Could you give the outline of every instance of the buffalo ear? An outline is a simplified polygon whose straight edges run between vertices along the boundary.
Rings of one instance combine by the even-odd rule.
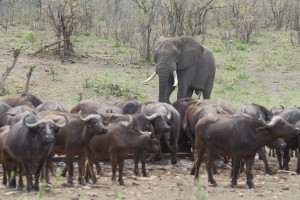
[[[265,134],[269,133],[269,128],[265,127],[259,127],[261,128],[257,128],[256,131],[256,132],[261,134]]]

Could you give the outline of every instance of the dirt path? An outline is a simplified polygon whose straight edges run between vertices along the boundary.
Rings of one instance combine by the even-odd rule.
[[[288,172],[284,171],[273,175],[265,175],[262,170],[264,167],[262,161],[257,160],[255,164],[253,172],[255,176],[254,181],[256,188],[251,190],[246,187],[245,182],[245,174],[241,174],[239,179],[237,188],[233,188],[229,187],[230,179],[230,165],[219,165],[219,175],[214,176],[218,184],[216,188],[207,183],[207,177],[204,164],[201,168],[200,183],[194,184],[193,176],[189,175],[193,163],[188,159],[179,159],[178,165],[172,166],[168,158],[160,162],[146,165],[150,177],[137,177],[133,175],[133,164],[132,160],[126,160],[124,174],[125,186],[113,185],[111,181],[111,172],[109,163],[103,163],[104,177],[98,177],[98,184],[88,184],[85,186],[78,185],[76,180],[74,180],[75,186],[72,188],[65,187],[66,177],[51,178],[52,186],[41,189],[42,193],[33,193],[27,194],[24,190],[23,192],[7,189],[1,186],[0,193],[0,199],[18,200],[31,199],[38,199],[41,194],[41,199],[45,200],[58,199],[86,200],[101,199],[121,199],[136,200],[140,199],[147,200],[159,199],[188,200],[220,199],[224,200],[247,199],[265,199],[263,200],[279,199],[298,200],[300,196],[300,176],[293,172]],[[268,158],[274,173],[277,169],[277,162],[275,158]],[[295,169],[296,158],[291,158],[291,169]]]

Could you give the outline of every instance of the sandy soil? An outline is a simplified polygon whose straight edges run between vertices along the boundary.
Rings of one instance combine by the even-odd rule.
[[[254,178],[255,189],[248,189],[245,183],[245,174],[241,174],[239,179],[237,188],[232,188],[229,186],[230,182],[230,165],[226,165],[222,163],[218,163],[218,170],[219,174],[214,176],[218,184],[216,188],[207,183],[207,176],[204,165],[201,166],[200,182],[195,183],[193,177],[189,173],[193,163],[187,158],[180,158],[176,165],[171,165],[169,157],[166,155],[162,161],[148,164],[147,169],[150,177],[137,177],[133,175],[133,163],[131,159],[126,160],[124,175],[125,186],[120,186],[111,182],[111,171],[109,163],[101,163],[105,174],[101,177],[97,176],[98,181],[95,185],[89,183],[84,186],[79,185],[74,177],[74,187],[70,188],[65,186],[67,179],[66,177],[51,177],[52,185],[47,185],[38,193],[28,193],[24,191],[18,191],[1,186],[0,193],[0,199],[18,200],[29,199],[42,199],[46,200],[55,199],[70,199],[74,200],[79,199],[87,200],[100,199],[128,199],[132,200],[137,199],[149,200],[156,199],[191,200],[218,199],[230,200],[241,199],[265,199],[269,200],[274,199],[282,199],[297,200],[300,196],[300,176],[292,171],[278,171],[276,158],[268,157],[274,174],[272,175],[265,175],[263,171],[264,167],[262,161],[256,160],[253,172]],[[295,169],[296,159],[297,158],[293,157],[290,164],[291,169]]]

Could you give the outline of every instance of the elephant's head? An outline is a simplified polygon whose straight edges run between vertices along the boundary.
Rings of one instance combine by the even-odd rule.
[[[182,37],[170,38],[165,38],[161,37],[158,42],[158,44],[155,49],[155,54],[154,59],[157,64],[155,72],[146,80],[143,82],[147,82],[154,78],[157,73],[159,77],[159,102],[165,102],[170,103],[169,98],[171,94],[177,85],[180,89],[186,83],[180,83],[183,78],[181,74],[177,75],[180,71],[196,66],[195,62],[197,62],[194,56],[201,54],[205,49],[197,43],[195,39],[189,36],[180,36]],[[184,94],[182,97],[186,96],[186,90]],[[189,87],[187,85],[186,89]]]

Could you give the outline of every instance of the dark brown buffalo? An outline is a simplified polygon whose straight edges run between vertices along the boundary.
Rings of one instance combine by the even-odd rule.
[[[5,125],[9,125],[11,124],[13,120],[19,120],[21,116],[22,118],[23,116],[19,114],[21,114],[27,112],[37,115],[38,112],[34,106],[30,104],[26,104],[28,105],[21,105],[13,107],[12,107],[3,114],[2,115],[0,118],[0,124],[1,126]]]
[[[168,120],[164,122],[162,121],[158,121],[155,123],[164,123],[164,125],[154,125],[154,133],[157,140],[161,142],[163,145],[162,141],[164,140],[167,147],[171,153],[171,163],[176,165],[177,161],[176,155],[178,148],[179,131],[180,125],[180,116],[177,110],[171,105],[166,103],[158,102],[148,102],[144,104],[141,110],[141,113],[145,114],[150,119],[157,115],[162,114],[168,117],[165,119]],[[150,155],[151,156],[147,159],[150,161],[156,158],[157,160],[161,159],[161,150],[163,149],[160,144],[158,151],[154,154]],[[157,127],[164,127],[161,129],[162,128],[156,129],[156,127]]]
[[[148,132],[152,132],[156,130],[160,131],[166,129],[170,129],[169,125],[167,124],[168,118],[169,117],[164,114],[157,114],[150,116],[145,116],[145,115],[141,113],[137,113],[130,116],[130,115],[115,114],[109,113],[105,113],[107,114],[101,114],[101,115],[103,119],[107,124],[120,122],[127,126],[128,126],[127,121],[130,123],[129,129],[130,128],[136,132],[144,131]],[[142,150],[140,151],[135,151],[135,153],[133,153],[134,167],[134,173],[137,177],[138,176],[140,175],[138,167],[139,162],[141,162],[142,168],[142,174],[145,178],[147,176],[146,167],[146,160],[147,152],[146,150]],[[96,166],[98,174],[102,174],[101,171],[100,165],[96,162]],[[87,174],[86,179],[87,180],[90,174]],[[98,158],[95,159],[104,159],[106,158],[102,158]],[[93,179],[93,183],[97,180]]]
[[[20,94],[8,95],[2,96],[0,97],[0,101],[2,101],[6,103],[12,107],[13,107],[17,106],[22,105],[26,102],[30,102],[34,107],[36,107],[44,102],[40,99],[38,97],[31,94],[26,93],[22,93]]]
[[[55,137],[54,145],[50,155],[47,160],[46,166],[48,167],[50,161],[54,154],[62,155],[66,155],[66,162],[68,170],[68,175],[67,186],[73,186],[73,169],[74,171],[73,162],[73,156],[79,156],[79,166],[84,166],[85,152],[89,142],[95,135],[104,134],[107,132],[107,128],[103,125],[102,120],[100,115],[96,114],[90,114],[83,117],[79,111],[79,114],[75,113],[53,112],[64,114],[68,120],[68,124],[63,128],[59,130]],[[44,118],[49,119],[56,121],[57,117],[53,115],[51,111],[47,111],[40,113]],[[84,183],[82,167],[79,167],[79,171],[78,180],[81,185],[85,184]],[[46,181],[49,182],[48,172],[46,172]]]
[[[230,107],[223,101],[204,100],[206,101],[200,101],[193,103],[192,103],[187,106],[184,118],[182,120],[182,128],[185,133],[190,140],[191,142],[192,148],[194,149],[195,128],[197,121],[201,118],[209,114],[218,114],[233,115],[234,113]]]
[[[108,128],[108,132],[104,135],[99,135],[92,138],[89,143],[88,160],[88,166],[91,173],[94,184],[97,180],[93,172],[93,161],[95,157],[101,158],[105,158],[110,160],[112,168],[112,181],[115,182],[116,180],[116,171],[118,166],[119,176],[118,181],[120,185],[124,185],[123,176],[123,169],[124,161],[128,156],[129,153],[136,155],[136,153],[147,151],[148,152],[155,152],[157,149],[158,141],[154,137],[151,132],[134,131],[129,125],[124,125],[120,123],[110,123],[107,128]]]
[[[6,103],[2,101],[0,101],[0,127],[5,125],[5,121],[3,119],[4,116],[7,111],[11,108],[13,108]]]
[[[186,152],[190,153],[192,147],[191,142],[182,128],[182,119],[184,118],[186,110],[189,104],[193,102],[197,102],[199,101],[192,98],[182,98],[172,103],[172,105],[179,113],[181,121],[180,125],[180,129],[178,143],[178,152]]]
[[[280,169],[290,170],[289,169],[290,153],[289,155],[290,150],[296,150],[296,149],[300,150],[300,145],[299,141],[300,139],[300,135],[292,137],[288,137],[282,138],[285,140],[286,144],[286,145],[283,149],[283,164],[281,158],[277,158],[279,162]],[[297,124],[298,127],[300,127],[299,125],[300,119],[300,109],[296,107],[292,108],[287,108],[285,109],[280,113],[277,115],[283,117],[286,121],[292,124]],[[299,174],[300,174],[300,164],[298,161],[296,172]]]
[[[138,112],[141,107],[141,105],[137,100],[134,99],[130,100],[125,100],[119,101],[113,104],[121,108],[122,109],[124,114],[133,114]]]
[[[49,101],[45,103],[43,103],[36,107],[36,109],[40,112],[48,110],[53,111],[69,112],[68,108],[62,103],[56,100],[51,100],[53,101]]]
[[[278,116],[273,117],[269,123],[266,123],[263,119],[258,120],[247,116],[247,117],[241,115],[232,117],[221,115],[209,115],[200,119],[197,123],[195,137],[195,160],[194,164],[195,170],[195,179],[198,179],[199,175],[199,170],[203,157],[205,151],[207,155],[206,167],[208,175],[208,180],[212,185],[217,185],[216,181],[213,179],[212,170],[212,163],[216,155],[230,156],[232,159],[232,174],[231,187],[236,187],[237,183],[237,179],[239,172],[241,160],[245,160],[246,164],[246,170],[247,184],[250,188],[254,188],[253,180],[252,168],[256,152],[265,145],[277,139],[275,138],[299,135],[299,129],[285,121],[282,117]]]
[[[195,124],[197,121],[197,115],[204,115],[210,112],[209,110],[211,110],[211,112],[233,114],[234,112],[232,109],[225,101],[221,100],[213,100],[209,99],[201,100],[197,100],[190,98],[185,98],[183,99],[178,100],[172,104],[176,110],[178,110],[181,119],[180,130],[180,134],[178,143],[179,147],[179,151],[187,152],[191,152],[191,149],[194,145],[194,137],[193,135],[194,131],[193,131]],[[204,106],[208,106],[206,109],[201,111],[200,111]],[[215,106],[210,106],[207,105],[213,105]]]
[[[7,185],[7,170],[5,164],[3,164],[2,153],[4,148],[6,144],[6,137],[9,131],[10,127],[9,125],[5,126],[1,126],[0,129],[0,161],[2,162],[3,174],[2,184],[5,186]]]
[[[77,103],[72,107],[70,112],[73,113],[78,113],[80,110],[82,114],[92,114],[111,113],[116,113],[123,114],[123,109],[116,105],[110,105],[101,103],[91,100],[83,100]]]
[[[4,165],[8,171],[9,179],[13,179],[12,174],[12,170],[16,171],[17,170],[10,165],[11,161],[18,163],[19,171],[19,187],[22,188],[23,186],[22,175],[24,166],[27,180],[27,191],[39,190],[39,183],[40,173],[45,161],[51,150],[53,146],[54,139],[54,135],[58,130],[58,129],[63,127],[67,124],[66,117],[61,125],[49,119],[41,119],[37,116],[29,113],[25,113],[23,118],[11,124],[9,131],[4,133],[7,133],[2,136],[3,141],[2,152],[2,157]],[[34,173],[35,175],[35,182],[33,186],[33,184],[31,167],[33,163],[37,163],[37,167]]]
[[[244,104],[236,109],[236,113],[239,114],[247,114],[247,116],[257,119],[261,117],[266,121],[268,121],[271,117],[270,111],[263,106],[262,105],[254,104]],[[271,167],[270,167],[267,159],[266,154],[264,147],[263,147],[256,153],[258,153],[260,158],[263,160],[265,167],[266,174],[267,174],[271,175],[272,173]],[[285,147],[286,146],[286,142],[281,138],[277,138],[277,139],[266,145],[271,149],[281,149]],[[243,170],[243,166],[241,166],[241,170]],[[282,155],[277,155],[280,156]]]

